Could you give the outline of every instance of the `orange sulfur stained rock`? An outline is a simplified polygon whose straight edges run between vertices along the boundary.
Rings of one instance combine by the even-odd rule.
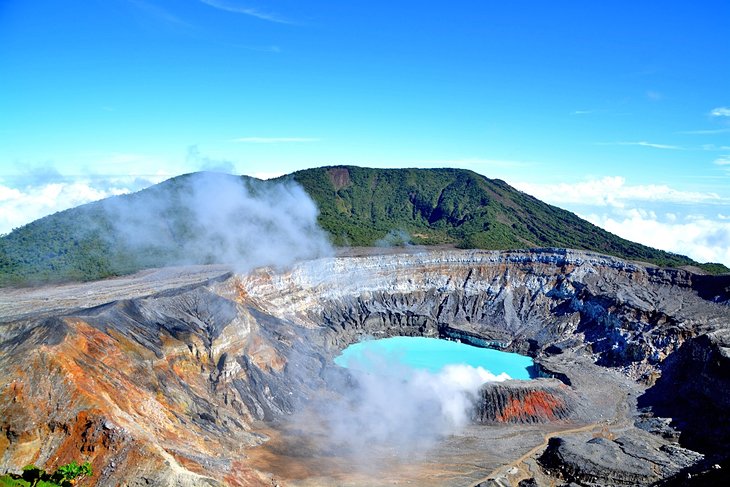
[[[546,391],[529,391],[522,397],[513,397],[497,416],[498,421],[506,422],[523,421],[529,418],[541,418],[547,421],[555,420],[557,416],[556,412],[560,409],[565,407],[564,402]]]
[[[225,478],[236,479],[240,473],[231,470],[231,462],[219,453],[241,457],[246,447],[260,443],[262,438],[252,435],[246,418],[250,417],[240,393],[229,386],[216,393],[210,379],[218,372],[211,347],[231,313],[225,303],[218,305],[226,314],[221,319],[214,314],[218,308],[198,310],[202,300],[199,293],[190,298],[175,296],[175,306],[153,302],[149,311],[141,309],[138,303],[118,302],[83,316],[56,318],[42,322],[0,353],[0,365],[3,377],[13,377],[0,391],[0,467],[15,473],[28,464],[35,464],[49,471],[72,461],[91,463],[95,476],[85,480],[85,485],[121,485],[135,479],[138,483],[157,485],[179,482],[183,485],[222,485]],[[244,372],[234,367],[228,370],[230,381],[239,380]],[[262,340],[259,349],[266,350],[270,347]],[[166,319],[163,312],[175,313]]]
[[[483,423],[497,422],[502,423],[543,423],[567,419],[573,414],[575,399],[571,391],[558,381],[554,379],[538,379],[529,381],[509,381],[485,384],[480,391],[480,395],[474,415],[477,421]]]

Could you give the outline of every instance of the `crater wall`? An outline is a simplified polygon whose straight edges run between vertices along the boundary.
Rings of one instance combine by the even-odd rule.
[[[265,431],[296,412],[303,403],[330,393],[328,379],[342,374],[330,360],[344,347],[363,338],[399,335],[443,336],[532,355],[543,368],[564,380],[545,389],[518,388],[509,393],[495,386],[483,389],[486,404],[504,403],[499,407],[486,406],[477,413],[481,422],[592,421],[609,406],[590,408],[591,394],[584,394],[586,378],[575,374],[569,363],[597,364],[644,388],[657,382],[667,357],[696,340],[728,326],[725,284],[686,271],[654,268],[586,252],[546,249],[527,252],[442,251],[377,256],[333,258],[301,263],[286,272],[263,268],[242,277],[220,270],[193,280],[161,272],[114,281],[52,289],[12,293],[13,302],[0,302],[3,313],[0,373],[5,384],[0,393],[0,469],[17,470],[30,462],[50,468],[74,459],[92,461],[95,484],[162,485],[271,485],[271,473],[246,461],[249,449],[272,441]],[[164,292],[153,293],[155,278]],[[727,379],[709,370],[713,381]]]

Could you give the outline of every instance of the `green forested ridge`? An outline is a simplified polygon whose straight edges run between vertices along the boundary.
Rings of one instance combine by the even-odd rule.
[[[181,202],[191,190],[191,183],[195,175],[183,175],[130,195],[117,196],[56,213],[40,219],[15,230],[0,239],[0,285],[29,284],[75,280],[90,280],[124,274],[151,267],[167,265],[181,260],[180,247],[176,241],[195,237],[194,230]],[[118,209],[123,209],[129,214],[134,215],[136,206],[147,205],[151,202],[160,202],[157,221],[139,221],[139,228],[126,229],[131,233],[144,230],[159,235],[159,242],[155,245],[129,247],[129,239],[118,234],[119,230],[114,224]]]
[[[531,196],[516,190],[503,181],[487,178],[471,171],[459,169],[374,169],[344,166],[303,170],[283,177],[297,180],[320,206],[320,225],[331,234],[337,245],[373,245],[391,229],[400,229],[409,233],[414,244],[452,243],[462,248],[517,249],[540,247],[558,247],[591,250],[628,259],[648,262],[663,266],[699,265],[688,257],[654,249],[616,236],[586,221],[567,211],[545,203]],[[721,264],[701,264],[707,271],[717,273],[730,271]]]
[[[377,244],[394,230],[407,233],[414,244],[453,244],[461,248],[518,249],[537,247],[560,247],[591,250],[628,259],[648,262],[663,266],[695,265],[714,273],[729,272],[722,264],[699,264],[687,257],[658,250],[620,238],[564,210],[544,203],[511,187],[503,181],[489,179],[470,171],[458,169],[374,169],[346,166],[333,166],[299,171],[273,181],[294,180],[300,183],[320,208],[319,223],[331,236],[336,245],[367,246]],[[0,285],[7,285],[70,280],[89,280],[127,273],[144,268],[181,262],[182,242],[198,238],[194,221],[184,203],[191,191],[196,174],[176,177],[135,194],[116,197],[57,213],[33,222],[0,238]],[[134,211],[135,205],[149,205],[152,200],[157,206],[158,221],[139,221],[139,228],[157,235],[154,245],[130,248],[114,223],[115,211],[121,208]],[[243,181],[253,193],[271,183],[243,177]],[[216,262],[216,255],[207,255],[200,263]]]

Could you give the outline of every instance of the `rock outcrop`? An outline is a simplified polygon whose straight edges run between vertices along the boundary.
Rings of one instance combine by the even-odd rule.
[[[486,383],[480,390],[474,413],[473,419],[480,423],[543,423],[569,419],[575,410],[574,406],[577,401],[574,392],[558,380],[540,379],[531,381],[513,381]]]
[[[706,411],[721,411],[730,397],[726,385],[726,345],[717,338],[730,323],[725,280],[712,281],[687,271],[647,267],[596,254],[555,249],[526,252],[445,251],[325,259],[301,263],[285,273],[265,268],[244,276],[221,270],[186,280],[172,271],[47,290],[15,290],[0,298],[0,377],[0,469],[16,471],[30,462],[50,469],[72,460],[92,461],[95,485],[270,485],[276,463],[269,455],[283,455],[285,448],[249,461],[251,447],[265,445],[285,419],[319,396],[341,393],[328,385],[330,377],[344,375],[331,360],[344,347],[363,338],[399,335],[442,336],[533,355],[543,375],[563,379],[485,386],[477,413],[479,434],[493,427],[514,428],[504,437],[525,439],[478,443],[500,449],[488,454],[454,446],[454,456],[476,454],[500,461],[505,451],[518,457],[541,441],[543,425],[587,426],[610,419],[630,433],[613,440],[551,442],[543,463],[548,472],[570,472],[574,478],[617,479],[607,458],[637,466],[628,477],[643,482],[664,478],[700,458],[675,445],[676,438],[651,435],[633,426],[634,404],[622,390],[648,387],[657,396],[647,403],[657,416],[677,417],[681,442],[686,432],[701,431],[688,417],[694,398],[681,410],[664,407],[669,389],[713,403]],[[460,484],[481,474],[470,469],[463,478],[451,473],[448,481],[428,476],[416,477],[424,482]],[[721,428],[705,453],[727,443],[728,433]],[[592,385],[590,374],[610,368],[606,383]],[[653,439],[648,451],[633,439],[642,434]],[[569,462],[582,457],[597,473]],[[306,474],[287,470],[291,480]]]
[[[551,438],[546,449],[539,458],[540,465],[566,481],[588,486],[630,486],[651,485],[663,479],[672,477],[702,460],[702,455],[675,445],[663,444],[649,434],[643,434],[633,431],[631,435],[614,439],[598,436],[587,439],[581,437],[573,438]]]
[[[673,419],[672,426],[681,432],[680,439],[688,447],[710,454],[714,452],[726,452],[730,447],[730,330],[722,329],[686,341],[679,349],[661,364],[661,377],[639,400],[639,406],[650,410],[654,415]]]

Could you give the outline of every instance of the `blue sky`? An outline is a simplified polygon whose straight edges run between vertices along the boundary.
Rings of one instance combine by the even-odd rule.
[[[623,236],[705,260],[730,262],[730,47],[727,37],[730,3],[719,0],[702,2],[468,1],[448,2],[398,1],[98,0],[38,1],[2,0],[0,4],[0,234],[63,207],[139,188],[177,174],[205,168],[266,177],[314,166],[345,163],[381,167],[461,167],[499,178],[542,199],[575,212]]]

